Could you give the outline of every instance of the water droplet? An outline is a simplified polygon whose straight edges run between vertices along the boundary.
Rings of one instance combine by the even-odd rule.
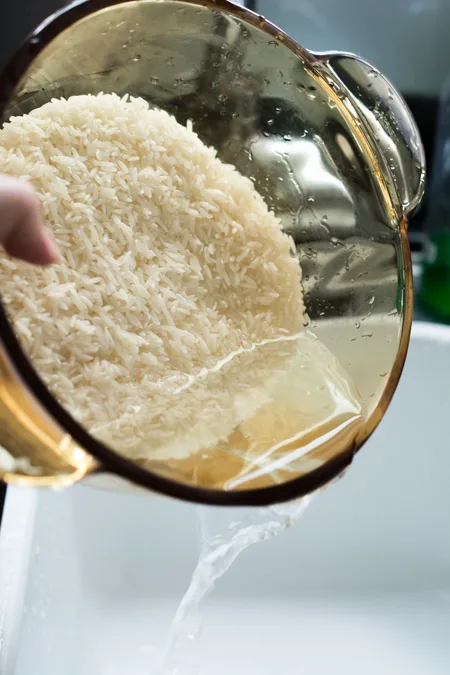
[[[290,141],[292,140],[292,136],[289,134],[285,134],[284,133],[283,138],[286,141]]]
[[[368,76],[372,78],[376,78],[380,74],[379,71],[373,68],[371,68],[368,72]]]
[[[282,107],[276,107],[275,109],[275,113],[278,114],[280,113],[282,109],[280,108]]]
[[[335,100],[330,97],[328,99],[328,105],[330,109],[335,109],[337,106],[337,104]]]
[[[223,93],[220,93],[217,97],[218,100],[222,102],[227,100],[228,98],[227,94]]]
[[[273,119],[269,119],[267,122],[267,126],[269,126],[269,127],[273,125],[274,124],[274,120]]]
[[[133,58],[132,60],[135,62],[137,62],[141,60],[141,56],[140,54],[136,54]]]
[[[338,238],[333,236],[333,237],[330,238],[330,243],[336,246],[340,243]]]
[[[150,78],[151,84],[155,85],[159,83],[159,77],[155,76],[153,76]]]
[[[375,300],[375,296],[372,296],[370,300],[369,299],[369,304],[372,305],[373,305]]]
[[[370,338],[374,335],[373,334],[371,331],[370,333],[366,333],[362,334],[362,338]]]
[[[327,225],[328,221],[328,216],[326,215],[324,215],[321,220],[321,224],[326,225]]]
[[[270,45],[274,47],[278,47],[279,44],[277,40],[271,40],[267,43]]]
[[[356,329],[360,329],[361,324],[360,321],[355,321],[355,325]]]
[[[307,200],[309,204],[310,203],[314,203],[315,200],[313,196],[309,196]]]

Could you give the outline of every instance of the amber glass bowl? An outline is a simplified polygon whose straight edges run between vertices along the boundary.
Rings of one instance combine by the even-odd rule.
[[[380,422],[396,388],[406,356],[412,317],[412,274],[407,235],[407,218],[420,202],[424,187],[424,154],[416,126],[401,96],[379,71],[356,56],[339,53],[312,54],[264,18],[224,0],[86,0],[71,5],[50,17],[31,34],[0,76],[0,114],[5,122],[13,115],[24,114],[55,97],[104,92],[141,96],[175,115],[181,124],[190,118],[202,139],[217,148],[220,157],[256,180],[256,187],[296,242],[303,271],[304,289],[311,330],[329,347],[359,387],[366,416],[356,435],[339,437],[315,450],[314,463],[305,463],[294,478],[278,485],[228,490],[180,479],[167,468],[150,470],[137,466],[90,436],[50,394],[23,353],[2,306],[0,312],[0,443],[13,458],[29,460],[34,471],[1,469],[0,476],[7,482],[32,485],[68,485],[89,474],[101,482],[114,476],[136,485],[190,501],[236,505],[263,504],[300,497],[317,489],[344,471],[357,451]]]

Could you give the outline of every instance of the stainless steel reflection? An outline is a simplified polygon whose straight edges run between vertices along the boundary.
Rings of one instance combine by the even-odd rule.
[[[73,22],[64,15],[64,27],[41,49],[37,35],[36,57],[21,75],[4,113],[5,118],[32,110],[54,97],[85,93],[112,92],[142,96],[154,105],[172,112],[182,124],[190,118],[203,141],[216,147],[221,158],[252,179],[263,197],[279,217],[298,247],[311,326],[353,376],[367,405],[368,417],[365,429],[354,443],[357,448],[377,425],[394,391],[406,353],[412,310],[411,276],[405,217],[420,203],[424,184],[424,155],[416,127],[400,96],[379,72],[353,55],[308,53],[264,19],[225,1],[163,1],[139,0],[113,4]],[[329,453],[323,459],[324,466],[330,459]]]

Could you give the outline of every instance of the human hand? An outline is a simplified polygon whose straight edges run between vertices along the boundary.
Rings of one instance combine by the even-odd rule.
[[[41,265],[47,265],[57,262],[60,256],[58,246],[44,225],[40,212],[38,198],[29,184],[0,174],[0,245],[13,257],[19,258],[31,263]]]

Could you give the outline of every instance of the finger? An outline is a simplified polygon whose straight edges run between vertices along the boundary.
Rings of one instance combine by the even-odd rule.
[[[38,199],[30,185],[26,183],[4,176],[0,176],[0,243],[10,255],[34,264],[47,265],[57,262],[60,256],[58,246],[45,227],[41,216]]]

